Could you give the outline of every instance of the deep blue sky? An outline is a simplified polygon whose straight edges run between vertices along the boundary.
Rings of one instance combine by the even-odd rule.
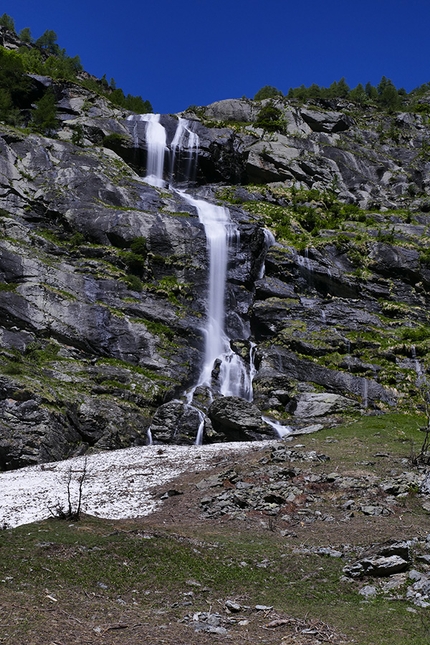
[[[192,105],[205,105],[220,99],[245,96],[251,97],[265,84],[274,85],[285,93],[292,86],[315,83],[326,86],[344,76],[351,88],[359,82],[377,84],[383,74],[408,91],[430,80],[430,39],[428,33],[430,22],[430,0],[253,0],[121,0],[74,0],[68,3],[57,0],[3,0],[0,4],[0,14],[5,12],[14,18],[17,31],[28,26],[36,38],[49,28],[57,32],[59,45],[71,56],[79,55],[85,69],[99,77],[105,74],[127,93],[138,94],[151,101],[155,111],[173,113]]]

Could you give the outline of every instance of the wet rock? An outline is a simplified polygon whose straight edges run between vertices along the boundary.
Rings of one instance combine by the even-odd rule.
[[[262,421],[261,411],[254,405],[236,397],[221,397],[213,402],[209,408],[208,415],[212,423],[215,430],[222,433],[227,436],[229,440],[256,440],[274,436],[273,430]]]
[[[151,427],[151,432],[154,443],[168,443],[181,444],[186,443],[190,444],[195,443],[198,431],[202,418],[197,409],[190,406],[178,400],[174,400],[159,407],[156,412],[152,420]]]
[[[274,277],[269,276],[255,282],[256,294],[256,299],[264,299],[273,297],[282,298],[297,298],[294,288],[294,285],[288,284]]]

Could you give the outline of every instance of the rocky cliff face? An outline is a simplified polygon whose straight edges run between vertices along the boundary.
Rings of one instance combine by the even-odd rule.
[[[205,414],[206,441],[270,436],[274,431],[261,421],[261,413],[299,430],[335,423],[347,416],[419,404],[430,341],[428,321],[430,184],[429,127],[425,116],[409,113],[391,115],[372,109],[360,110],[348,103],[300,105],[277,101],[284,123],[283,134],[266,132],[255,125],[264,102],[230,100],[188,112],[185,116],[200,140],[194,195],[226,205],[240,230],[240,243],[229,266],[226,294],[227,325],[233,350],[249,363],[251,340],[254,344],[254,402],[227,400],[204,401],[206,392],[199,392]],[[194,441],[198,421],[179,398],[195,381],[202,362],[203,332],[207,300],[207,252],[205,235],[194,208],[174,189],[152,187],[143,181],[147,156],[145,139],[127,119],[128,114],[71,82],[54,82],[60,126],[53,139],[0,123],[0,470],[59,459],[95,448],[110,449],[145,443],[151,422],[155,441]],[[164,116],[163,121],[171,144],[178,117]],[[267,228],[277,240],[267,251]],[[52,81],[39,77],[33,83],[43,86]]]

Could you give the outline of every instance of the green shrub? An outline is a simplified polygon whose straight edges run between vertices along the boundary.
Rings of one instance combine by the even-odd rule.
[[[0,86],[1,90],[0,103],[0,119],[13,124],[17,122],[19,118],[19,109],[27,106],[30,100],[31,86],[31,80],[26,76],[24,66],[20,57],[16,52],[9,51],[0,46]]]
[[[132,274],[127,274],[124,279],[124,281],[127,285],[132,291],[141,292],[143,289],[143,284],[142,282],[136,275]]]
[[[17,286],[16,283],[10,283],[0,282],[0,291],[7,292],[15,291]]]
[[[406,328],[402,330],[401,337],[404,340],[408,340],[414,342],[418,342],[426,340],[430,338],[430,328],[425,326],[422,326],[414,328]]]
[[[51,342],[45,344],[37,341],[29,344],[25,352],[28,358],[33,362],[40,365],[46,362],[49,362],[57,359],[57,357],[60,347],[57,343]]]
[[[75,232],[71,237],[69,241],[70,246],[73,248],[77,248],[82,245],[85,244],[85,237],[82,233],[78,232]]]
[[[135,238],[134,239],[130,245],[131,251],[136,254],[144,258],[146,258],[147,254],[147,241],[145,237],[140,236]]]
[[[255,122],[255,126],[263,129],[268,132],[285,132],[286,128],[286,123],[283,117],[282,111],[271,103],[269,103],[261,109]]]
[[[103,138],[102,145],[107,148],[114,149],[119,145],[126,143],[128,139],[125,135],[118,133],[111,133]]]
[[[423,250],[420,254],[420,262],[425,265],[430,265],[430,248]]]
[[[141,275],[145,265],[145,258],[138,254],[131,251],[120,251],[119,256],[131,273],[139,276]]]
[[[72,144],[77,146],[82,147],[84,143],[84,133],[83,128],[81,124],[79,124],[74,127],[71,140]]]

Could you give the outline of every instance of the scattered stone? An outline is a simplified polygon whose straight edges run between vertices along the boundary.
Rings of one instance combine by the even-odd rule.
[[[202,632],[221,635],[227,635],[227,629],[222,625],[227,623],[219,613],[201,612],[194,612],[196,613],[187,615],[180,621],[182,622],[190,624],[196,632]]]
[[[366,585],[360,589],[358,593],[363,596],[367,598],[371,598],[376,596],[377,594],[377,588],[371,585]]]
[[[341,551],[327,547],[321,547],[316,550],[317,554],[331,557],[336,558],[341,558],[343,557],[343,553]]]
[[[255,607],[256,612],[257,611],[269,611],[273,610],[273,606],[257,605]]]
[[[241,611],[242,609],[241,605],[234,601],[228,600],[224,603],[226,608],[227,609],[231,612],[236,613]]]
[[[179,491],[175,489],[170,489],[161,495],[160,499],[164,500],[170,497],[183,495],[183,492]]]
[[[365,558],[360,561],[348,566],[344,567],[344,573],[348,576],[355,578],[361,577],[365,575],[369,575],[379,577],[388,576],[403,571],[408,568],[409,562],[398,556],[394,555],[387,557],[383,556],[371,558]]]

